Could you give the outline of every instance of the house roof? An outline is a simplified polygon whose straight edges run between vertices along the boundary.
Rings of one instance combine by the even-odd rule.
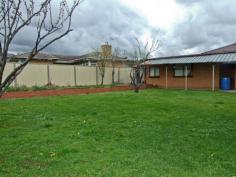
[[[50,54],[44,53],[38,53],[34,58],[34,60],[58,60],[59,58],[58,56]],[[14,56],[14,59],[24,59],[28,58],[28,57],[30,53],[21,53],[23,54],[18,54]]]
[[[171,64],[182,64],[201,63],[236,63],[236,43],[230,45],[213,50],[201,54],[187,55],[173,56],[167,57],[163,57],[155,58],[147,60],[144,64],[148,65],[152,65]]]
[[[192,55],[188,55],[171,57],[167,57],[159,58],[148,60],[144,63],[147,65],[151,65],[172,64],[182,64],[201,63],[236,63],[236,53],[224,53],[220,54],[206,54]]]
[[[202,53],[203,54],[216,54],[225,53],[229,53],[236,52],[236,43],[235,43],[233,44],[232,44],[222,47],[212,50]]]
[[[93,53],[84,54],[86,55],[77,56],[73,56],[67,57],[63,56],[59,56],[60,59],[55,62],[55,63],[60,64],[71,64],[87,61],[98,61],[100,60],[99,57],[97,57],[95,53],[91,52]],[[127,57],[111,56],[114,57],[116,61],[129,61]]]
[[[14,57],[16,55],[9,53],[7,55],[8,58]]]
[[[55,63],[66,64],[72,64],[85,61],[99,61],[99,58],[95,56],[95,54],[94,53],[90,53],[83,55],[78,56],[64,55],[51,54],[45,53],[38,53],[34,58],[34,60],[47,60],[52,61],[52,59]],[[23,53],[14,56],[14,59],[24,59],[28,58],[29,54],[30,53]],[[128,60],[127,57],[115,57],[117,61],[124,61]]]

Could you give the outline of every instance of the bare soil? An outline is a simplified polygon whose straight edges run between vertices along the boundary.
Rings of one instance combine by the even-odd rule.
[[[96,93],[111,92],[120,91],[131,90],[134,88],[131,86],[127,85],[125,86],[118,86],[107,88],[94,88],[76,89],[69,89],[55,90],[51,90],[33,91],[22,91],[10,92],[6,92],[0,99],[12,99],[23,98],[40,97],[55,96],[72,95],[89,94]],[[140,88],[143,89],[144,89],[144,87]]]

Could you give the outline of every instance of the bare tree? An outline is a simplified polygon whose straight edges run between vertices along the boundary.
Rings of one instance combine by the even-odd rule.
[[[62,38],[68,34],[72,31],[71,27],[72,17],[73,13],[82,0],[75,0],[68,2],[65,0],[60,0],[58,12],[55,12],[52,0],[42,0],[38,1],[34,0],[0,0],[0,97],[9,86],[31,60],[41,51],[53,43]],[[36,30],[36,38],[28,57],[25,61],[18,66],[3,80],[3,73],[6,65],[9,48],[12,42],[19,32],[20,32],[28,26],[30,26]]]
[[[106,67],[105,69],[106,65],[106,59],[104,57],[100,57],[100,59],[98,63],[99,72],[101,77],[101,85],[102,87],[104,83],[105,71]]]
[[[107,59],[105,55],[102,55],[102,51],[101,53],[99,49],[94,49],[93,55],[93,59],[94,58],[99,61],[97,61],[97,65],[99,72],[99,74],[101,78],[101,85],[102,87],[104,83],[105,71],[106,67]]]
[[[135,62],[135,66],[132,69],[130,74],[131,82],[134,88],[134,91],[138,93],[142,84],[143,84],[143,80],[145,73],[145,69],[144,65],[143,65],[146,60],[150,58],[153,53],[157,51],[159,42],[160,41],[152,39],[151,41],[147,40],[147,42],[143,44],[136,38],[137,45],[135,49],[133,54],[133,58]]]
[[[112,66],[112,84],[115,84],[115,73],[116,61],[119,57],[121,54],[121,50],[119,48],[115,48],[113,51],[111,64]]]

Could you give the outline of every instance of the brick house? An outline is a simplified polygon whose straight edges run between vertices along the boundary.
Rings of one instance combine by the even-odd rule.
[[[220,89],[220,83],[222,77],[231,77],[231,89],[236,89],[236,43],[231,45],[227,46],[217,49],[200,54],[194,55],[190,55],[176,56],[155,58],[145,61],[145,80],[146,84],[156,86],[162,88],[169,88],[192,89],[208,89],[215,90]]]

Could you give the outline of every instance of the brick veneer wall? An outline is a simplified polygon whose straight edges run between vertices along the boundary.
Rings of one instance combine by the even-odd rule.
[[[212,64],[193,64],[192,67],[192,73],[193,73],[192,77],[188,77],[188,89],[212,89]],[[161,88],[166,88],[166,65],[159,65],[160,71],[160,77],[156,78],[150,78],[149,75],[149,66],[147,66],[146,71],[146,84],[160,87]],[[173,69],[173,65],[167,65],[168,69],[168,88],[179,88],[184,89],[185,87],[185,77],[174,77]],[[215,64],[215,89],[219,89],[220,83],[220,66],[219,64]]]

